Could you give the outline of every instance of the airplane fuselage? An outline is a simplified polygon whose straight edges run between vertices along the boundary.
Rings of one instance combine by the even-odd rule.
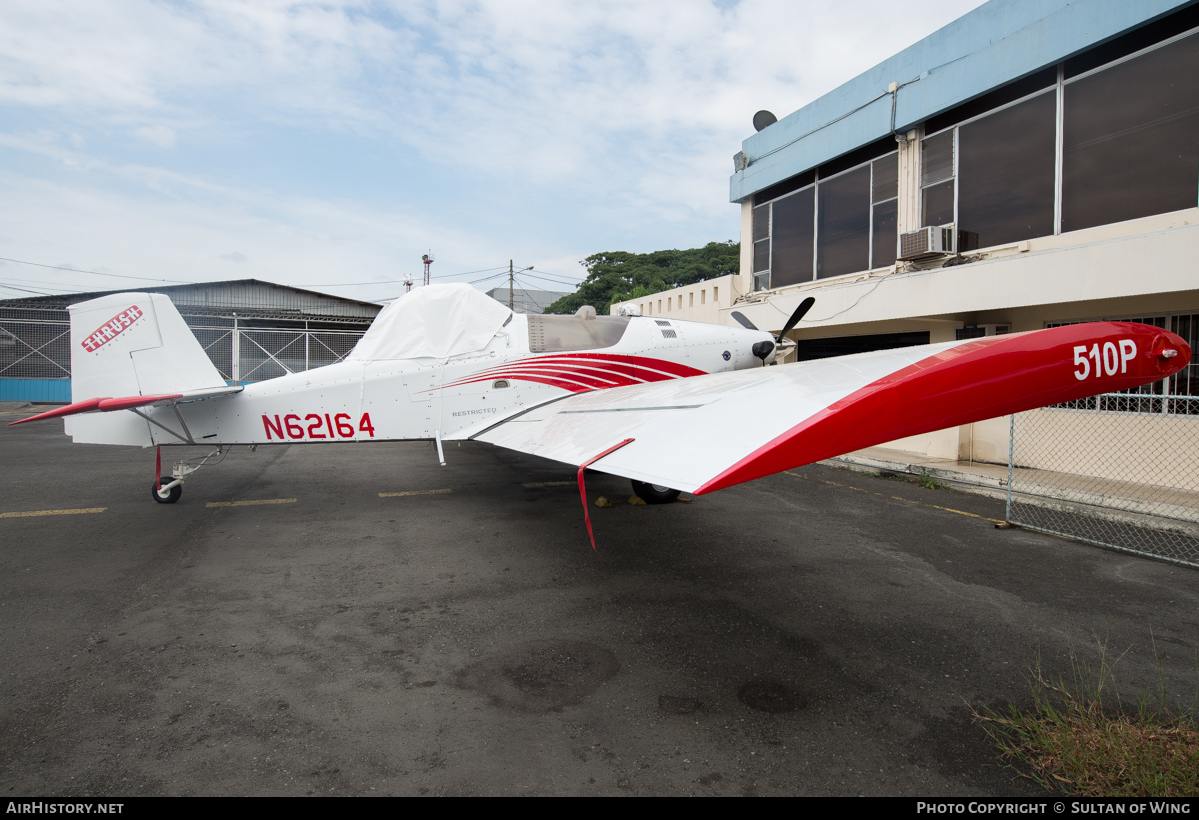
[[[752,351],[753,344],[772,339],[766,332],[649,317],[629,317],[617,343],[601,348],[569,349],[544,338],[544,330],[560,317],[532,317],[516,314],[483,349],[444,360],[429,358],[372,360],[351,358],[335,364],[245,386],[242,392],[218,399],[142,408],[138,415],[127,413],[68,417],[66,430],[76,440],[149,445],[194,444],[228,445],[433,439],[461,440],[528,408],[579,392],[764,366]],[[589,320],[601,324],[610,317]]]

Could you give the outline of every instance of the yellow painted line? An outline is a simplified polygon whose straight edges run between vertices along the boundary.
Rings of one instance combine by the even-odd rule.
[[[393,497],[400,497],[439,494],[444,494],[453,493],[452,489],[436,489],[432,490],[425,490],[379,493],[380,498]]]
[[[541,482],[523,483],[522,486],[528,488],[533,488],[575,485],[577,481],[552,481],[550,482]]]
[[[287,499],[248,500],[229,502],[208,502],[205,506],[209,508],[220,507],[233,507],[265,505],[297,503],[297,498],[289,498]]]
[[[103,507],[95,508],[68,509],[35,511],[13,512],[0,513],[0,518],[37,517],[43,516],[62,515],[93,514],[104,512],[107,508]]]
[[[892,499],[962,515],[977,518],[994,523],[1005,523],[1001,520],[993,519],[976,514],[935,505],[896,496],[875,492],[830,481],[822,480],[822,482],[830,485],[863,492],[881,497]],[[806,477],[790,471],[784,471],[786,475],[802,478]]]

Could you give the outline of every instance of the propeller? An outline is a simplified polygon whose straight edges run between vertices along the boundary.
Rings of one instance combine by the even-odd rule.
[[[811,296],[802,301],[789,318],[776,338],[775,342],[764,341],[756,343],[752,348],[753,354],[762,360],[764,367],[767,358],[776,346],[782,347],[786,336],[802,319],[815,303],[815,299]],[[752,322],[740,312],[734,311],[731,315],[737,322],[747,329],[759,330]]]
[[[731,317],[745,328],[751,330],[759,330],[745,315],[738,311],[731,312]]]
[[[777,343],[781,344],[784,338],[802,319],[815,303],[814,297],[808,297],[801,302],[786,323],[777,338]]]

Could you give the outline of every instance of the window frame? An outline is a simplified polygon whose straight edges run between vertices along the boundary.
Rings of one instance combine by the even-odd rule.
[[[1062,235],[1062,214],[1064,198],[1064,183],[1063,178],[1065,127],[1065,95],[1067,86],[1191,37],[1199,35],[1199,25],[1073,76],[1065,78],[1065,61],[1058,62],[1056,83],[950,125],[921,137],[920,143],[953,131],[953,223],[955,232],[959,230],[960,220],[959,210],[960,190],[960,128],[1050,92],[1056,93],[1055,107],[1054,210],[1053,236]],[[923,224],[926,185],[920,184],[918,211]],[[1008,246],[1013,242],[973,249],[979,251]],[[1197,190],[1195,207],[1199,207],[1199,190]],[[1101,225],[1116,225],[1120,221]],[[1167,211],[1161,213],[1175,213],[1179,211]]]
[[[762,203],[751,206],[755,211],[759,208],[768,207],[768,222],[767,233],[763,240],[753,239],[755,255],[759,241],[770,241],[767,267],[761,271],[751,271],[754,292],[773,290],[771,279],[774,263],[774,204],[809,190],[813,190],[812,259],[812,279],[780,286],[791,287],[808,282],[831,280],[877,270],[873,267],[874,231],[874,206],[899,200],[898,183],[895,196],[876,203],[873,199],[874,177],[874,163],[893,157],[898,164],[898,147],[896,149],[825,177],[818,174],[813,182]],[[832,181],[842,176],[859,170],[866,165],[870,167],[870,203],[867,210],[868,234],[867,267],[861,270],[820,278],[818,274],[819,220],[819,187],[822,183]],[[764,279],[766,284],[763,288],[759,282]],[[756,236],[756,231],[752,231],[750,236]]]

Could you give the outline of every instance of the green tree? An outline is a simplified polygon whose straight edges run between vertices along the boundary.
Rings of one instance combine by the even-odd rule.
[[[642,254],[619,251],[596,253],[581,262],[589,272],[577,291],[554,302],[546,308],[545,313],[572,314],[584,305],[592,305],[599,315],[608,315],[611,304],[690,284],[739,272],[740,244],[732,241],[710,243],[700,248],[680,250],[665,250]]]

